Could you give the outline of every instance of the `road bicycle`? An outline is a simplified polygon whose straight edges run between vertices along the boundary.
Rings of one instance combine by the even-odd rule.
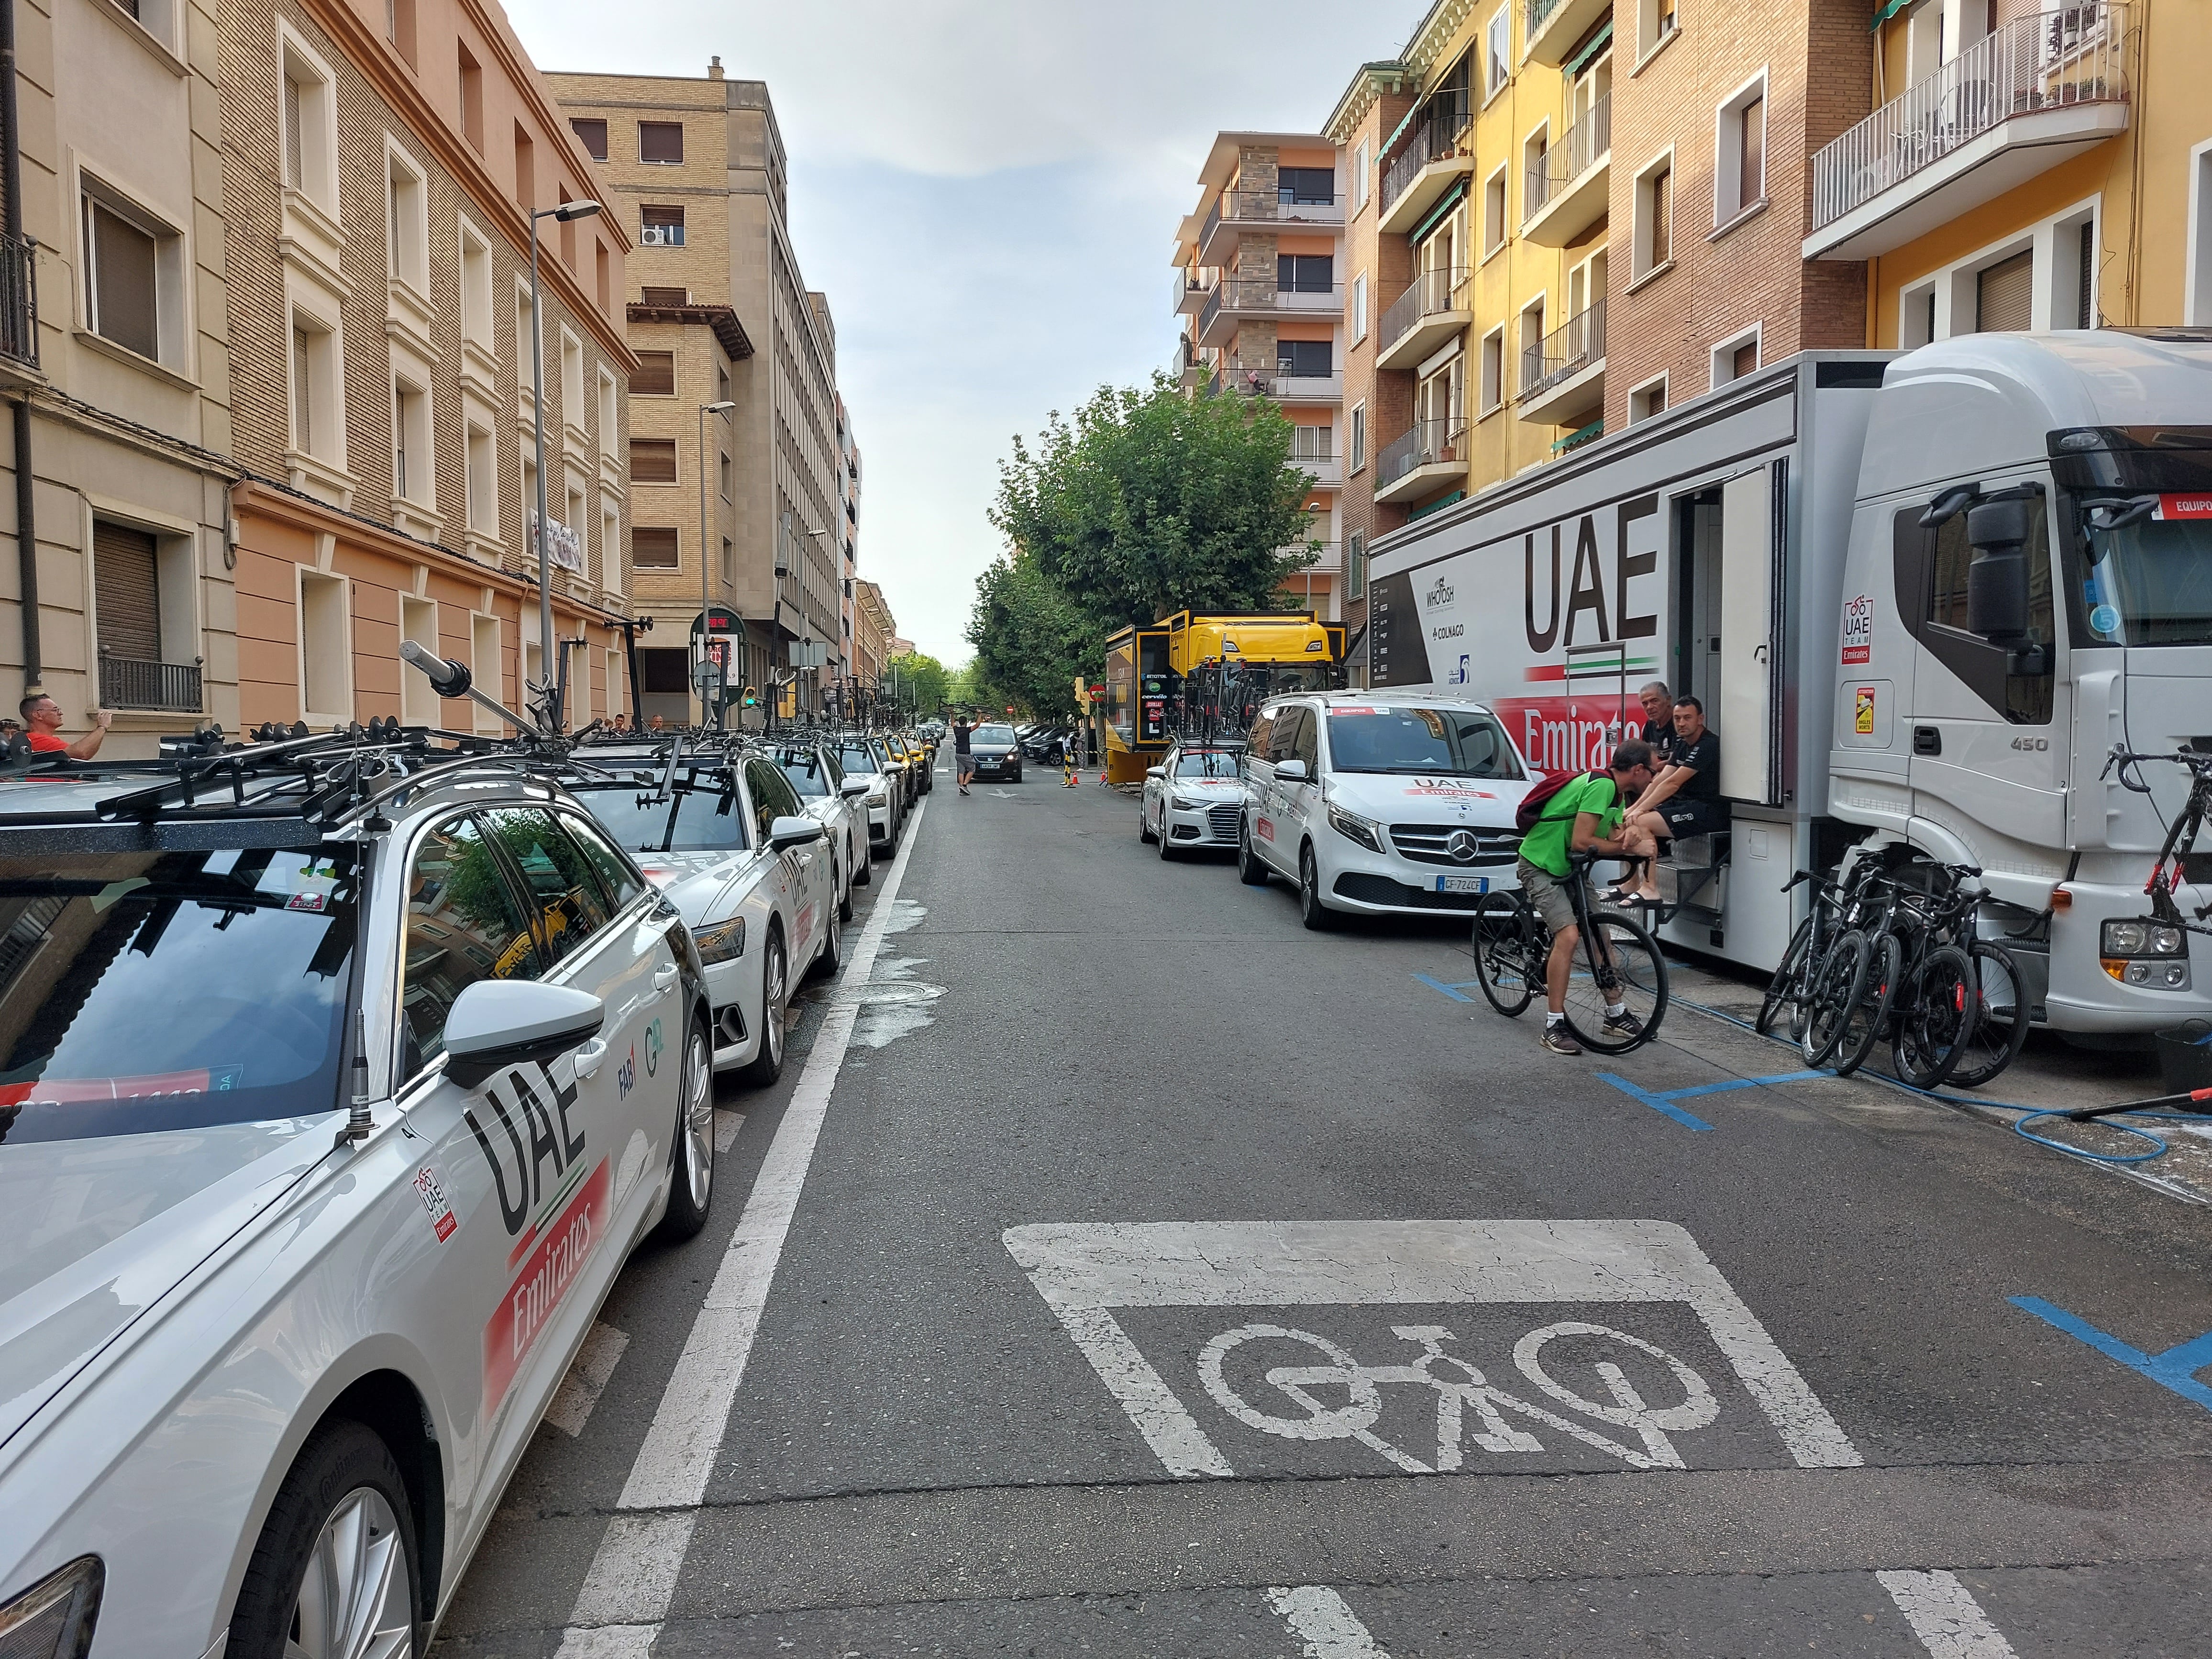
[[[1620,911],[1595,905],[1589,890],[1588,871],[1594,858],[1571,859],[1571,878],[1563,884],[1577,915],[1579,934],[1565,997],[1565,1018],[1570,1032],[1583,1048],[1608,1056],[1626,1054],[1655,1038],[1670,1000],[1667,964],[1652,935],[1637,921]],[[1545,993],[1547,969],[1554,938],[1525,893],[1517,888],[1483,895],[1474,915],[1472,935],[1479,983],[1492,1008],[1510,1018],[1517,1017]],[[1634,1018],[1634,1030],[1608,1030],[1609,1005],[1617,999]]]

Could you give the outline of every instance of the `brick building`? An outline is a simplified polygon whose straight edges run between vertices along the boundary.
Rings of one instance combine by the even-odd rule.
[[[220,0],[224,199],[234,398],[232,449],[245,479],[234,490],[240,720],[448,719],[428,684],[398,657],[403,638],[465,662],[513,707],[529,682],[565,678],[572,724],[628,706],[619,618],[627,604],[626,404],[633,359],[618,319],[628,237],[608,216],[541,225],[542,318],[532,315],[527,258],[532,213],[588,197],[588,164],[504,17],[491,0]],[[540,641],[534,545],[533,331],[541,334],[556,659]]]

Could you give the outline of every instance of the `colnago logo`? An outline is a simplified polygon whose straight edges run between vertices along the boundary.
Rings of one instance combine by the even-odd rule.
[[[1440,574],[1433,585],[1424,595],[1424,605],[1430,609],[1442,609],[1452,606],[1455,599],[1455,589],[1449,584],[1445,577]]]
[[[1445,640],[1463,636],[1465,625],[1462,623],[1453,623],[1447,626],[1437,626],[1431,629],[1431,637],[1439,640]]]

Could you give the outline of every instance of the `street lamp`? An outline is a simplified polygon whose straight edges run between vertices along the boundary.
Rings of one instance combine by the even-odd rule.
[[[726,414],[736,406],[733,401],[725,399],[698,407],[699,440],[697,461],[699,475],[699,558],[702,568],[701,658],[699,686],[702,706],[702,726],[721,726],[722,712],[719,706],[709,718],[708,681],[703,671],[709,647],[708,617],[712,609],[709,585],[707,464],[706,418],[708,414]]]
[[[556,678],[547,665],[558,648],[554,645],[549,557],[546,542],[547,490],[543,387],[543,334],[538,266],[538,222],[548,217],[563,224],[599,214],[602,204],[593,200],[578,200],[530,213],[530,273],[532,320],[533,404],[536,481],[536,552],[540,603],[541,672],[547,674],[548,703],[556,732],[562,725]]]

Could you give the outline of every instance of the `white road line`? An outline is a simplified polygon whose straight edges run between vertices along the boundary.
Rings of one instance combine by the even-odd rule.
[[[1267,1589],[1267,1598],[1302,1642],[1305,1659],[1390,1659],[1387,1652],[1376,1645],[1371,1635],[1337,1592],[1323,1585]]]
[[[571,1437],[579,1437],[630,1340],[625,1333],[603,1322],[596,1322],[589,1331],[546,1413],[544,1421]]]
[[[717,1156],[726,1154],[738,1135],[745,1120],[744,1113],[726,1109],[716,1109],[714,1115],[714,1141]]]
[[[558,1659],[606,1659],[648,1652],[668,1608],[787,1234],[859,1011],[856,1004],[842,1003],[827,1007],[805,1065],[618,1501],[618,1514],[610,1522],[564,1633]],[[907,839],[894,861],[843,975],[865,984],[879,953],[927,805],[917,804]]]
[[[1951,1571],[1886,1571],[1875,1574],[1933,1659],[2015,1659],[2014,1652],[1964,1584]]]

